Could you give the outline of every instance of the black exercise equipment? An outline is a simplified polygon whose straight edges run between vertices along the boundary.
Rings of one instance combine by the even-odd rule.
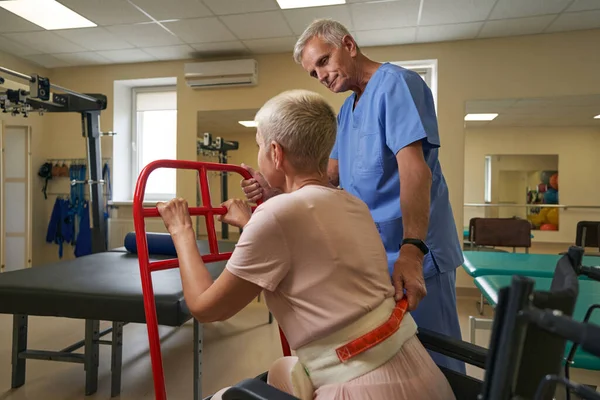
[[[442,368],[458,400],[507,400],[511,399],[532,400],[552,399],[558,389],[556,385],[563,385],[568,394],[573,392],[583,399],[600,400],[600,395],[588,387],[570,381],[568,377],[560,376],[564,351],[568,341],[581,346],[590,353],[600,357],[600,327],[586,321],[580,322],[571,319],[579,291],[578,273],[587,270],[581,267],[583,248],[573,246],[557,263],[550,291],[535,291],[533,279],[514,275],[510,286],[500,290],[490,341],[489,350],[475,345],[422,329],[418,333],[419,338],[426,348],[463,361],[486,370],[483,381]],[[247,379],[233,386],[224,393],[223,400],[289,400],[297,399],[266,384],[267,372],[253,379]]]
[[[13,320],[12,349],[12,370],[11,389],[25,385],[27,360],[57,361],[81,364],[85,373],[85,395],[91,395],[97,392],[99,374],[98,365],[101,354],[100,346],[105,345],[110,348],[110,364],[111,398],[121,393],[122,359],[124,326],[130,323],[146,323],[138,257],[123,247],[74,259],[56,262],[37,268],[28,268],[0,274],[0,314],[10,314]],[[193,318],[193,341],[194,351],[190,356],[193,360],[193,381],[189,381],[189,387],[194,389],[192,399],[202,399],[202,383],[203,326],[194,319],[185,303],[179,269],[156,271],[153,282],[158,323],[162,326],[178,327]],[[30,316],[56,317],[85,320],[84,339],[59,350],[38,349],[28,339]],[[226,261],[206,263],[208,271],[214,280],[225,270]],[[228,252],[233,251],[235,243],[227,241],[218,241],[219,251]],[[209,242],[200,240],[196,242],[201,254],[208,254]],[[150,254],[151,261],[172,258],[164,255]],[[111,321],[111,327],[100,331],[100,321]]]
[[[219,163],[223,164],[227,164],[228,151],[239,150],[239,142],[235,141],[227,141],[220,137],[216,137],[213,142],[212,134],[205,132],[202,138],[198,139],[197,148],[197,153],[199,154],[204,151],[213,152],[218,155]],[[228,190],[228,173],[224,171],[220,171],[221,183],[221,202],[229,201]],[[222,229],[222,239],[229,239],[229,226],[223,222],[221,223]]]
[[[0,108],[4,114],[10,112],[12,116],[21,115],[27,118],[30,112],[38,111],[42,116],[44,112],[61,113],[76,112],[81,114],[83,136],[87,138],[87,150],[89,170],[89,179],[77,183],[89,184],[92,215],[92,253],[106,252],[106,242],[107,222],[104,217],[104,206],[102,171],[102,159],[100,141],[100,135],[113,135],[114,133],[100,133],[100,112],[107,108],[107,97],[102,94],[82,94],[51,83],[49,79],[36,75],[30,76],[0,66],[0,72],[19,78],[28,82],[30,88],[10,89],[0,93]],[[63,93],[51,92],[52,89]],[[0,83],[4,83],[4,78]]]

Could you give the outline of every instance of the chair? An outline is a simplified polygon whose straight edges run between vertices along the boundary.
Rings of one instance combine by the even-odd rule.
[[[496,246],[505,247],[513,247],[513,254],[517,248],[524,248],[527,254],[531,245],[531,226],[529,221],[516,218],[489,218],[475,217],[470,220],[469,227],[471,242],[471,246],[475,246],[475,250],[480,251],[494,251],[503,252],[504,250],[495,249]],[[486,303],[482,293],[480,299],[477,303],[480,315],[482,315],[484,306]],[[484,246],[491,246],[491,249]]]
[[[533,292],[533,279],[520,276],[513,276],[512,285],[500,291],[494,319],[482,394],[487,399],[506,399],[516,397],[527,399],[534,398],[540,383],[548,375],[559,375],[566,344],[566,340],[534,325],[518,315],[529,309],[543,310],[547,309],[560,311],[564,316],[572,316],[578,294],[579,282],[573,264],[581,261],[582,254],[578,256],[579,252],[571,251],[561,257],[556,267],[550,291],[546,292]],[[553,386],[549,384],[543,399],[551,399],[554,393]]]
[[[600,221],[579,221],[576,227],[576,231],[575,246],[586,248],[593,248],[597,251],[587,252],[586,251],[586,255],[593,256],[600,256]],[[559,255],[563,255],[565,253],[559,253]]]
[[[481,246],[504,247],[512,247],[514,253],[519,248],[524,248],[527,254],[531,245],[531,224],[526,220],[515,218],[485,218],[477,217],[470,220],[470,237],[472,245],[477,247]]]
[[[577,224],[575,245],[584,248],[589,247],[598,249],[600,252],[600,244],[599,240],[600,234],[600,221],[579,221]]]
[[[533,279],[514,275],[511,285],[500,291],[490,342],[489,350],[432,332],[420,328],[419,337],[426,348],[486,369],[483,381],[442,368],[458,400],[486,400],[533,399],[548,400],[553,398],[559,381],[582,399],[600,400],[600,395],[588,388],[560,377],[560,372],[567,339],[587,344],[586,350],[600,356],[600,345],[592,339],[600,334],[600,327],[576,322],[571,320],[578,294],[579,284],[576,271],[580,270],[583,248],[573,247],[558,261],[550,291],[535,291]],[[286,394],[266,384],[267,374],[263,373],[256,378],[244,380],[227,391],[222,397],[226,400],[298,400],[293,396]]]

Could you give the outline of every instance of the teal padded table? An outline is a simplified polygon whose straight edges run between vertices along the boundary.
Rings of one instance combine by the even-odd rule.
[[[589,307],[595,304],[600,304],[600,282],[589,280],[579,280],[579,293],[574,312],[573,319],[582,322]],[[504,287],[510,286],[512,277],[507,275],[499,276],[489,275],[475,278],[475,283],[489,303],[494,307],[497,303],[499,290]],[[576,352],[573,362],[572,367],[577,368],[591,370],[600,371],[600,358],[585,352],[579,347]],[[530,279],[535,280],[534,290],[539,291],[549,291],[551,284],[552,278],[534,277]],[[590,322],[600,326],[600,310],[594,310],[589,321]],[[565,352],[565,358],[571,349],[572,342],[568,342]]]
[[[552,277],[557,264],[562,255],[554,254],[510,253],[482,252],[476,251],[463,251],[464,261],[463,268],[468,274],[474,278],[487,275],[515,275],[537,277]],[[582,262],[584,266],[596,266],[600,265],[600,258],[593,256],[584,256]],[[589,278],[581,276],[582,281]]]

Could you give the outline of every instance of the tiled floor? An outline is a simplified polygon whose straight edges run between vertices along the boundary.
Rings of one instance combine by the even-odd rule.
[[[277,325],[268,323],[268,313],[264,304],[255,301],[234,317],[225,322],[204,325],[203,376],[202,380],[204,396],[246,378],[254,376],[268,369],[270,365],[281,353]],[[15,390],[10,389],[11,371],[12,316],[0,314],[0,400],[51,399],[84,399],[85,372],[81,364],[28,360],[26,382],[24,386]],[[162,352],[169,399],[192,399],[192,350],[192,338],[193,326],[191,322],[179,328],[161,328]],[[130,324],[124,327],[122,386],[120,399],[154,399],[146,329],[146,325]],[[82,339],[84,334],[84,321],[55,318],[29,317],[28,348],[37,349],[58,350]],[[97,393],[87,399],[110,399],[110,346],[100,346],[99,380]],[[463,340],[469,340],[469,315],[478,315],[476,303],[477,298],[459,298],[458,304]],[[599,375],[575,371],[572,378],[589,383],[600,383]],[[555,252],[564,250],[564,245],[552,246],[546,245],[531,249],[536,252]],[[489,339],[489,332],[477,331],[477,344],[486,346]],[[482,378],[482,370],[469,368],[468,374]],[[486,305],[484,316],[492,317],[492,309]],[[110,326],[105,322],[102,328]]]

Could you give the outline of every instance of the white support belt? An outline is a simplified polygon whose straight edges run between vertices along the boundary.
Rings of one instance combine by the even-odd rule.
[[[416,334],[417,326],[412,317],[408,312],[404,315],[399,329],[384,341],[343,363],[339,359],[336,353],[337,348],[368,333],[384,323],[388,320],[396,304],[393,298],[387,298],[378,307],[351,324],[324,338],[312,342],[296,350],[296,354],[315,388],[328,384],[347,382],[376,369],[395,356],[405,342]]]

